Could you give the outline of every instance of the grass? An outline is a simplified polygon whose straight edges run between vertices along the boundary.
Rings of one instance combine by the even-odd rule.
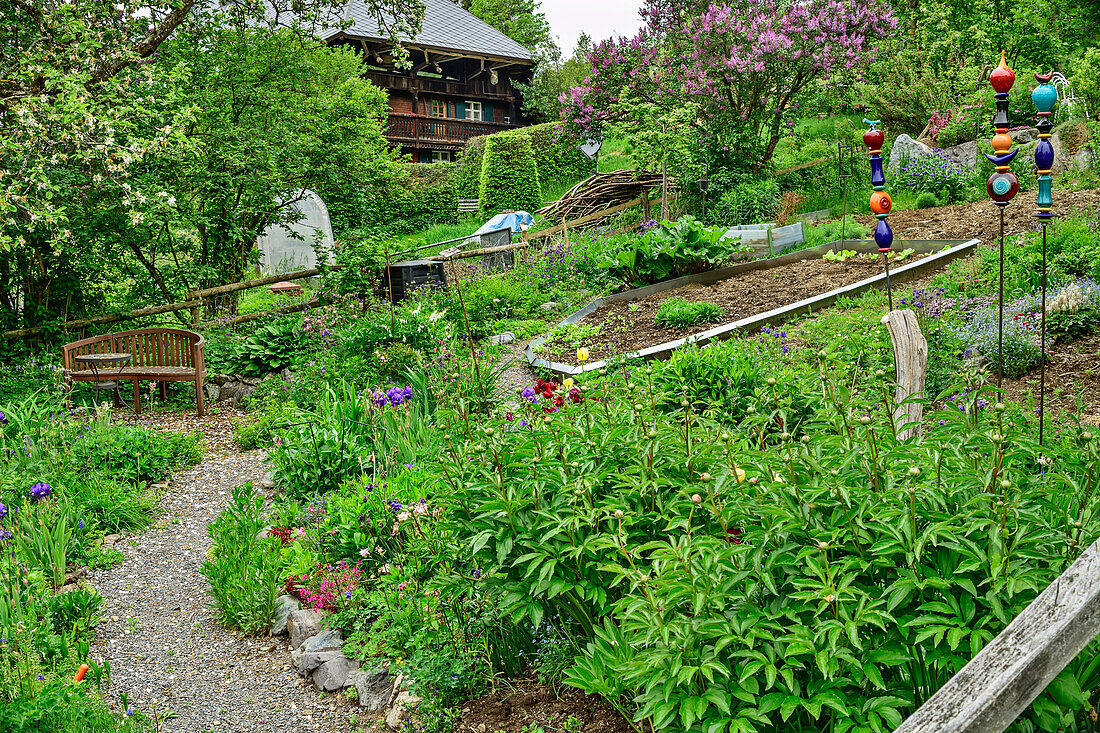
[[[455,224],[436,224],[424,231],[395,238],[389,245],[391,254],[427,244],[449,240],[468,236],[478,229],[484,222],[477,214],[463,217]],[[417,256],[425,256],[435,253],[435,250],[418,252]]]

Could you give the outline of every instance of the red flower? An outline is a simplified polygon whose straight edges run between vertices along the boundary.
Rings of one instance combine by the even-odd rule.
[[[561,395],[553,397],[553,401],[554,405],[560,407],[564,405],[564,399]]]
[[[743,529],[733,528],[728,528],[726,532],[726,540],[728,543],[741,544],[743,540],[739,537],[743,534]]]

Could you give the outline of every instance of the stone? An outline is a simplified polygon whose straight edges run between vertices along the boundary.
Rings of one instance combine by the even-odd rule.
[[[943,151],[951,160],[964,166],[966,170],[971,171],[975,169],[977,163],[978,149],[977,141],[972,141],[942,149]]]
[[[275,485],[273,472],[268,471],[264,476],[258,483],[261,488],[268,489],[272,489]]]
[[[559,306],[556,302],[550,301],[540,305],[540,309],[547,312],[553,312],[558,310]]]
[[[243,384],[251,386],[255,386],[260,384],[264,379],[264,377],[252,376],[246,376],[240,380]]]
[[[300,610],[300,605],[298,600],[289,595],[281,595],[276,600],[276,605],[275,614],[270,629],[271,635],[278,635],[287,633],[287,622],[291,613]]]
[[[286,382],[289,383],[293,383],[295,379],[293,372],[287,367],[285,367],[279,372],[279,376]]]
[[[497,334],[490,337],[490,341],[495,344],[502,345],[511,343],[516,340],[516,335],[511,332],[502,332],[504,333]]]
[[[230,379],[229,375],[223,374],[213,374],[209,379],[209,381],[216,385],[220,387],[224,385],[231,380]]]
[[[392,729],[396,730],[401,728],[406,719],[410,716],[412,709],[421,702],[422,699],[407,692],[401,691],[394,700],[385,720],[387,726]]]
[[[109,534],[104,537],[103,542],[103,547],[108,548],[113,548],[117,542],[119,542],[122,538],[120,534]]]
[[[904,164],[924,156],[931,154],[931,148],[923,143],[916,141],[904,133],[898,136],[894,141],[887,164],[887,173],[894,175],[898,174]]]
[[[333,692],[343,688],[349,675],[358,669],[358,663],[349,659],[341,652],[338,656],[327,661],[318,667],[313,673],[313,684],[319,691],[328,692]]]
[[[321,622],[323,615],[323,611],[312,609],[294,611],[288,615],[287,626],[291,648],[296,649],[309,639],[321,633]]]
[[[295,667],[302,676],[306,676],[323,665],[333,660],[345,656],[341,650],[331,650],[302,652],[297,658],[295,662]]]
[[[964,364],[969,368],[981,371],[988,365],[988,358],[980,352],[976,346],[970,346],[963,352]]]
[[[395,690],[394,680],[385,668],[371,670],[361,670],[350,673],[344,685],[356,687],[358,704],[369,712],[375,712],[388,706],[393,698]]]
[[[205,399],[212,403],[216,403],[221,397],[221,387],[214,383],[208,382],[204,384]]]
[[[1013,130],[1008,133],[1010,138],[1014,140],[1017,144],[1024,144],[1036,140],[1038,136],[1038,130],[1033,127],[1025,127],[1015,130]]]
[[[305,653],[334,650],[342,650],[345,641],[339,631],[332,629],[326,629],[311,637],[300,646]]]
[[[244,384],[242,383],[233,398],[232,401],[233,406],[236,407],[255,392],[256,388],[254,385]]]

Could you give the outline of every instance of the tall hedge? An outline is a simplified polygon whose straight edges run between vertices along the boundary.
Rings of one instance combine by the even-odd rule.
[[[475,199],[479,197],[482,164],[487,136],[479,136],[469,140],[460,155],[455,168],[456,188],[459,199]]]
[[[595,162],[579,151],[580,140],[556,130],[557,123],[546,123],[524,128],[530,137],[541,184],[581,180],[595,173]]]
[[[412,163],[385,189],[375,199],[371,208],[371,224],[378,226],[389,234],[402,234],[426,228],[437,223],[452,223],[457,220],[457,202],[459,197],[455,185],[454,166],[450,164],[426,164]]]
[[[479,214],[484,217],[492,216],[506,209],[522,210],[533,212],[542,206],[538,170],[529,135],[522,129],[490,136],[486,141],[482,164],[479,195],[480,202]]]

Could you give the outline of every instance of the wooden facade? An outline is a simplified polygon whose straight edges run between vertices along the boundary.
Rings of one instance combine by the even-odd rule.
[[[411,66],[406,69],[395,65],[388,41],[351,28],[333,34],[326,39],[332,45],[349,45],[364,57],[368,69],[363,76],[389,93],[387,139],[418,162],[452,161],[469,139],[522,126],[531,122],[521,111],[521,99],[513,82],[530,80],[534,62],[525,49],[451,3],[441,4],[437,1],[427,3],[424,33],[416,39],[402,42],[410,55]]]

